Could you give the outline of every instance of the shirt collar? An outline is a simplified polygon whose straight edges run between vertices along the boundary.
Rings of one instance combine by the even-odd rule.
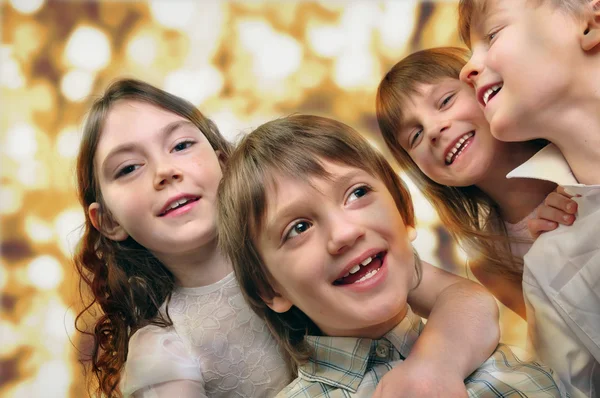
[[[298,372],[300,377],[308,381],[319,382],[336,387],[356,392],[368,370],[367,367],[370,357],[375,354],[376,340],[366,338],[319,336],[307,336],[306,341],[312,351],[308,362],[300,366]],[[422,320],[408,307],[407,314],[399,324],[381,338],[387,340],[406,359],[422,328]]]
[[[524,163],[506,175],[507,178],[531,178],[544,180],[552,182],[567,188],[568,193],[574,195],[584,195],[595,189],[600,188],[600,185],[587,185],[578,183],[566,160],[558,148],[553,144],[549,144]]]

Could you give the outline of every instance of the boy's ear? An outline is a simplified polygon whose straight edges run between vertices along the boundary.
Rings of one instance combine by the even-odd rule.
[[[417,236],[417,229],[412,226],[407,226],[407,233],[409,238],[411,242],[415,240]]]
[[[581,38],[581,46],[584,51],[590,51],[597,47],[600,43],[600,0],[589,0],[589,11],[585,16],[582,35]]]
[[[108,217],[101,215],[102,210],[99,203],[95,202],[88,207],[88,214],[93,225],[98,231],[108,238],[115,241],[122,241],[128,238],[128,233],[115,221]]]

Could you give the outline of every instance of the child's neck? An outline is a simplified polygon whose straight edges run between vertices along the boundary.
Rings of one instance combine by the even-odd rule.
[[[484,179],[475,185],[489,196],[498,206],[503,220],[509,223],[516,223],[523,219],[535,209],[555,187],[553,183],[541,180],[518,178],[507,179],[505,175],[529,159],[539,150],[540,146],[529,142],[525,143],[506,143],[502,152],[498,154],[491,169]]]
[[[405,305],[400,312],[388,320],[380,324],[363,328],[338,330],[336,329],[330,329],[317,325],[324,335],[335,337],[352,337],[363,338],[378,339],[382,337],[401,323],[408,313],[408,305]]]
[[[200,248],[191,252],[182,253],[177,255],[169,255],[167,259],[157,256],[168,268],[174,274],[177,285],[183,287],[197,287],[206,286],[217,282],[232,272],[232,267],[230,262],[226,256],[222,254],[217,245],[217,239],[214,239]]]
[[[587,106],[579,106],[566,113],[565,117],[561,118],[551,131],[553,139],[552,140],[562,152],[575,176],[580,183],[590,185],[596,185],[600,184],[600,174],[597,173],[600,168],[600,98],[596,102]],[[600,96],[600,90],[598,94]]]

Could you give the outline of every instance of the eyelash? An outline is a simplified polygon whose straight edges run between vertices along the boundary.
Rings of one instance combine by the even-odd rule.
[[[296,237],[312,227],[312,223],[308,221],[300,220],[295,222],[294,222],[284,235],[284,242],[288,240]],[[371,187],[367,185],[361,185],[352,190],[350,196],[354,194],[361,189],[365,191],[363,195],[359,196],[353,200],[357,200],[363,197],[372,191]],[[295,229],[302,224],[309,226],[303,231],[297,232],[297,235],[293,236],[290,236],[292,232],[295,232]]]
[[[489,45],[493,41],[498,33],[498,30],[493,30],[485,36],[485,40]]]
[[[171,151],[180,152],[196,144],[196,141],[192,140],[186,140],[176,144]],[[115,177],[117,179],[124,176],[129,174],[135,171],[139,165],[127,165],[120,169],[117,173]],[[181,145],[185,146],[177,150],[177,148],[183,146]],[[130,171],[126,170],[130,169]]]

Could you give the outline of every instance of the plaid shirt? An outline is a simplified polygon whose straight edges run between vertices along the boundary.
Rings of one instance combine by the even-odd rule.
[[[396,365],[402,362],[408,355],[424,327],[421,318],[416,316],[410,309],[402,322],[380,339],[374,340],[363,338],[319,336],[307,336],[307,341],[313,350],[313,355],[307,363],[299,367],[297,378],[276,396],[279,398],[308,398],[367,397],[371,397],[380,379]],[[550,369],[536,362],[524,362],[518,359],[507,346],[500,345],[489,359],[464,381],[470,398],[493,397],[528,397],[532,398],[567,397],[563,387],[555,373]]]

